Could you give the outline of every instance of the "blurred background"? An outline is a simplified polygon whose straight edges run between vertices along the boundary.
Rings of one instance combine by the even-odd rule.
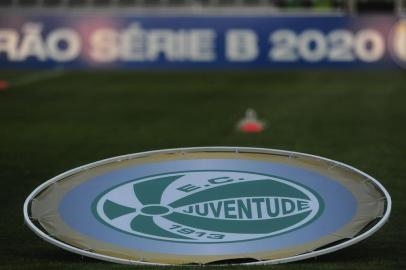
[[[23,225],[22,208],[24,199],[37,186],[46,180],[69,169],[98,160],[124,154],[157,149],[198,146],[246,146],[272,148],[310,153],[341,161],[356,167],[378,179],[391,193],[394,206],[389,223],[373,236],[359,244],[320,258],[273,267],[282,269],[401,269],[405,266],[405,211],[406,105],[406,0],[400,0],[304,0],[0,0],[0,203],[1,269],[95,269],[130,268],[83,258],[47,244],[35,236]]]
[[[202,8],[233,7],[259,6],[264,7],[271,8],[276,12],[285,12],[291,10],[298,10],[308,12],[313,10],[338,11],[363,12],[391,13],[396,12],[401,13],[405,0],[311,0],[220,0],[2,0],[0,3],[2,7],[7,8],[62,8],[66,10],[66,8],[107,8],[111,10],[113,8],[158,7],[198,7]]]

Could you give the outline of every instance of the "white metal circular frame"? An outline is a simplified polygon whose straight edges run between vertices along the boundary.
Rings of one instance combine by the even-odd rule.
[[[168,265],[170,264],[155,263],[125,259],[99,254],[77,248],[67,244],[47,234],[38,228],[32,221],[29,215],[29,206],[32,200],[42,191],[52,184],[71,175],[94,167],[113,162],[117,162],[150,155],[157,154],[191,152],[223,152],[277,154],[288,156],[298,156],[314,158],[334,163],[339,166],[347,168],[364,176],[375,184],[385,196],[387,202],[385,212],[379,221],[373,227],[362,233],[342,243],[323,249],[285,258],[252,262],[241,264],[248,265],[258,265],[277,264],[291,262],[305,259],[322,255],[336,251],[354,244],[370,236],[383,226],[388,219],[390,215],[392,204],[391,197],[385,188],[375,179],[369,175],[349,165],[330,159],[314,155],[297,152],[273,149],[261,148],[239,147],[191,147],[187,148],[179,148],[151,151],[143,152],[115,157],[102,160],[72,169],[54,177],[37,187],[27,198],[24,203],[23,210],[25,223],[34,233],[46,241],[54,245],[69,251],[85,256],[93,258],[122,264],[145,265]]]

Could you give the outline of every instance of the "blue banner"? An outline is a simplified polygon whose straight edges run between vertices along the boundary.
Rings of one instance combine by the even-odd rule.
[[[67,15],[65,16],[7,16],[0,18],[0,68],[51,68],[55,67],[76,68],[124,68],[159,69],[172,68],[178,69],[201,68],[370,68],[385,68],[406,67],[406,19],[393,16],[348,17],[344,16],[210,16],[206,15],[192,16],[109,16]]]

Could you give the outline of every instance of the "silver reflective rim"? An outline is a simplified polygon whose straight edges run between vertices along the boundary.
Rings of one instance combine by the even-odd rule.
[[[244,265],[264,265],[286,263],[305,259],[322,255],[336,251],[354,244],[370,236],[383,226],[390,216],[392,205],[392,201],[390,196],[386,189],[375,179],[369,175],[349,165],[333,160],[315,155],[301,153],[297,152],[273,149],[261,148],[239,147],[191,147],[187,148],[179,148],[151,151],[143,152],[115,157],[102,160],[75,168],[54,177],[45,182],[36,188],[27,198],[24,203],[23,208],[24,220],[28,227],[37,235],[46,241],[54,245],[64,249],[84,256],[116,263],[136,265],[168,265],[170,264],[153,263],[126,259],[122,259],[95,253],[77,248],[66,244],[56,239],[39,229],[32,221],[29,215],[29,206],[32,200],[42,191],[52,184],[73,174],[98,166],[113,162],[118,162],[135,158],[157,154],[191,152],[215,152],[219,151],[226,152],[235,152],[273,154],[278,154],[292,157],[297,156],[314,158],[333,163],[359,173],[375,184],[383,193],[387,201],[385,212],[381,219],[371,228],[365,232],[349,240],[331,247],[298,255],[280,259],[268,260],[246,263],[241,263]]]

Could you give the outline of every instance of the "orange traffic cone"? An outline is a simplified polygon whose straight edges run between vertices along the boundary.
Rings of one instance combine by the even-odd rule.
[[[247,109],[246,113],[244,118],[238,122],[238,130],[245,133],[259,133],[263,131],[265,127],[265,123],[264,122],[257,119],[257,115],[255,111],[252,109]]]

